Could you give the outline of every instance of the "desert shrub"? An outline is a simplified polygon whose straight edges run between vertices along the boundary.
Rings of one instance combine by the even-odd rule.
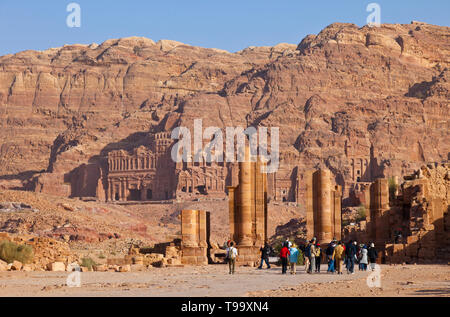
[[[397,189],[397,186],[396,181],[394,177],[390,177],[388,181],[389,188],[389,192],[390,198],[391,200],[395,198],[395,193]]]
[[[9,241],[4,241],[0,243],[0,259],[8,263],[12,263],[14,261],[19,261],[25,264],[30,263],[33,259],[33,250],[32,246],[26,245],[22,245]]]
[[[366,209],[364,205],[360,205],[358,208],[357,213],[358,211],[357,218],[356,220],[359,222],[360,221],[366,220]]]
[[[273,249],[276,255],[278,255],[280,252],[282,248],[283,241],[279,239],[273,243]]]
[[[92,270],[92,267],[96,265],[96,263],[93,259],[89,257],[86,257],[82,259],[82,263],[81,266],[86,267],[90,270]]]
[[[107,257],[103,254],[99,254],[98,257],[100,259],[104,259]]]
[[[298,262],[297,260],[297,265],[304,265],[304,255],[302,251],[302,250],[299,249],[298,252],[299,250]]]

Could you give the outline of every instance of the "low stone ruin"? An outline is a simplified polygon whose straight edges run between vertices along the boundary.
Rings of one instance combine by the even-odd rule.
[[[33,260],[29,263],[21,263],[17,261],[10,263],[0,262],[0,271],[12,270],[33,271],[62,271],[71,270],[71,264],[78,263],[80,259],[71,251],[69,246],[67,243],[44,237],[35,237],[13,236],[6,233],[0,233],[0,242],[5,241],[9,241],[21,245],[30,245],[33,249]]]
[[[404,177],[404,182],[397,188],[391,188],[391,194],[387,179],[380,179],[371,184],[366,193],[366,206],[370,211],[365,222],[361,222],[356,226],[344,228],[344,234],[347,239],[351,238],[360,241],[375,241],[378,249],[382,252],[383,261],[387,263],[425,263],[448,262],[450,258],[450,164],[444,164],[430,164],[422,167],[412,175]]]

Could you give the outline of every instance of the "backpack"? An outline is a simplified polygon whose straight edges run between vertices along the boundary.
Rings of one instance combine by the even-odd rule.
[[[311,255],[311,245],[308,245],[305,250],[305,255],[308,257],[312,256]]]
[[[272,248],[270,247],[266,247],[264,251],[267,256],[271,256],[270,255],[272,251]]]
[[[232,251],[234,251],[234,247],[230,247],[228,252],[227,257],[229,259],[235,259],[236,257],[234,252]]]

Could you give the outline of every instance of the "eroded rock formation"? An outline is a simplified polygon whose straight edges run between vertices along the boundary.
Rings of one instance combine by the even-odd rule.
[[[194,47],[173,41],[154,42],[144,38],[130,38],[106,41],[100,45],[70,45],[40,52],[28,51],[0,57],[0,120],[1,136],[0,161],[1,187],[18,187],[17,179],[34,190],[65,196],[85,195],[84,191],[73,190],[84,172],[77,170],[84,164],[93,166],[102,179],[93,179],[94,185],[86,184],[81,188],[94,188],[103,184],[103,188],[90,195],[108,193],[107,157],[111,151],[120,150],[132,151],[140,146],[148,133],[168,132],[178,125],[192,128],[194,119],[203,118],[203,126],[276,126],[280,127],[281,165],[278,182],[274,189],[280,200],[304,202],[305,187],[295,188],[303,181],[306,170],[325,167],[331,170],[337,184],[343,186],[344,198],[360,182],[371,182],[379,177],[404,176],[426,162],[441,162],[449,159],[450,145],[448,135],[449,109],[449,28],[414,22],[407,25],[383,25],[379,28],[359,27],[352,24],[332,24],[316,35],[307,36],[297,47],[289,45],[261,48],[251,48],[235,53]]]

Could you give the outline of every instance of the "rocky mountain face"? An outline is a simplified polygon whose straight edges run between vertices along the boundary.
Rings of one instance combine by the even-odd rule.
[[[361,170],[360,181],[368,181],[379,176],[403,176],[426,162],[448,160],[450,155],[449,126],[450,28],[415,22],[407,25],[383,25],[379,28],[361,27],[351,24],[332,24],[316,35],[309,35],[297,45],[281,44],[274,47],[252,47],[236,53],[195,47],[172,41],[154,41],[144,38],[129,38],[107,41],[100,45],[69,45],[40,52],[30,51],[0,57],[0,176],[5,187],[19,187],[33,179],[43,188],[48,184],[61,184],[82,164],[96,162],[112,149],[130,149],[140,144],[148,131],[169,131],[178,125],[193,127],[193,119],[202,118],[204,127],[265,126],[280,127],[281,166],[288,170],[297,166],[301,176],[308,168],[327,167],[332,171],[338,183],[343,185],[356,180],[354,169],[356,162],[368,162]],[[67,194],[53,186],[55,194]]]

